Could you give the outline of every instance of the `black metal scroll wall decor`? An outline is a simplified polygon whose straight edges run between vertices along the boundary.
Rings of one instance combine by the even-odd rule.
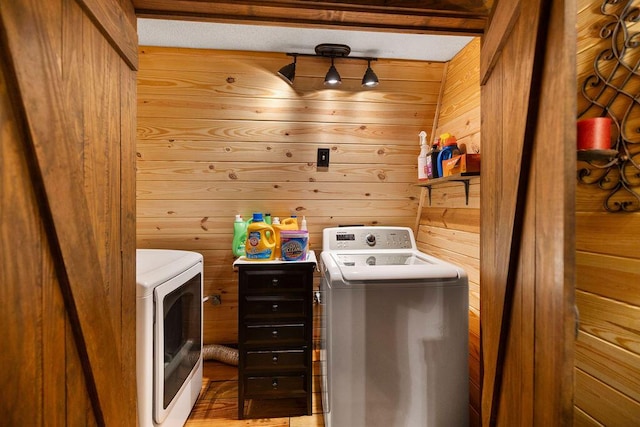
[[[631,4],[638,4],[637,0],[604,0],[600,8],[601,12],[604,17],[604,23],[600,30],[600,38],[607,40],[607,47],[596,55],[594,61],[594,73],[587,76],[583,82],[581,89],[582,94],[587,101],[586,107],[578,113],[578,117],[610,117],[612,124],[612,141],[611,150],[594,151],[586,150],[578,150],[578,159],[585,161],[589,164],[578,171],[578,180],[584,184],[595,185],[608,193],[605,197],[604,208],[610,212],[634,212],[640,210],[640,51],[640,8]]]

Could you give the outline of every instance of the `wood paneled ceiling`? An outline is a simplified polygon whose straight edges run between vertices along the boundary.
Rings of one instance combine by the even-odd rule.
[[[137,16],[149,18],[183,19],[216,22],[248,24],[262,24],[301,27],[328,28],[427,34],[478,35],[482,34],[494,0],[426,0],[422,1],[384,0],[321,1],[317,0],[232,1],[222,0],[132,0]]]

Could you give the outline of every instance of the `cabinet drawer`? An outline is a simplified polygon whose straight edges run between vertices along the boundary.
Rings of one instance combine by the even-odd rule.
[[[305,375],[298,375],[288,376],[278,375],[276,376],[250,376],[246,378],[245,397],[259,396],[262,397],[279,397],[286,396],[303,395],[307,392]]]
[[[268,325],[249,325],[245,326],[245,344],[250,345],[272,345],[295,344],[304,344],[305,336],[305,325],[302,323],[294,324]]]
[[[304,317],[306,313],[305,307],[306,305],[303,297],[297,298],[269,297],[248,296],[245,299],[245,319],[268,318],[300,317]]]
[[[286,351],[248,351],[246,354],[245,369],[263,370],[270,369],[295,369],[302,370],[306,368],[306,350],[288,350]]]
[[[259,292],[279,290],[289,291],[304,290],[307,275],[304,270],[295,270],[284,272],[281,270],[247,270],[242,272],[246,281],[245,285],[248,292]]]

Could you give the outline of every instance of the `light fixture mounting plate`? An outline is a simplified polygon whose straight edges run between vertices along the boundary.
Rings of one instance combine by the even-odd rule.
[[[350,47],[348,45],[340,44],[323,43],[316,46],[315,51],[317,55],[328,57],[345,57],[349,55],[351,51]]]

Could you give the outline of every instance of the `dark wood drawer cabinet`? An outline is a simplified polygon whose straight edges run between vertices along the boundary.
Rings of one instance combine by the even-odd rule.
[[[315,253],[311,252],[306,262],[257,262],[238,260],[234,264],[239,274],[239,316],[238,321],[239,374],[238,419],[312,415],[312,392],[313,274],[316,267]],[[268,407],[268,414],[259,409]]]

